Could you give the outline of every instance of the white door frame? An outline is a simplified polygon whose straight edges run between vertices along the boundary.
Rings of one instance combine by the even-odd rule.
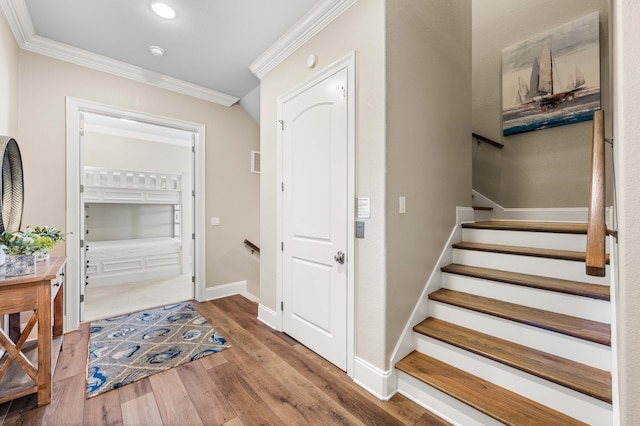
[[[355,262],[356,258],[355,247],[355,178],[356,174],[355,149],[356,132],[355,119],[355,76],[356,52],[352,51],[344,57],[323,69],[309,79],[278,97],[277,102],[277,119],[282,121],[284,103],[310,87],[315,85],[329,76],[343,69],[347,69],[348,73],[347,102],[347,165],[348,169],[347,196],[347,239],[347,335],[347,373],[350,377],[354,377],[355,339]],[[283,300],[283,253],[280,249],[276,251],[276,324],[279,331],[283,331],[283,312],[280,308]],[[283,181],[283,132],[279,130],[277,134],[276,167],[277,184],[280,186]],[[277,193],[277,218],[276,231],[277,241],[283,241],[283,195],[280,189]]]
[[[195,298],[200,301],[204,300],[206,277],[205,261],[206,257],[205,234],[205,125],[125,109],[71,97],[66,97],[66,233],[66,250],[67,258],[65,292],[65,308],[64,331],[68,332],[78,329],[80,322],[80,287],[83,283],[79,262],[80,256],[80,234],[81,213],[80,181],[82,160],[80,156],[80,114],[86,112],[114,116],[189,131],[195,133],[194,148],[194,231],[195,235],[193,271],[195,278]]]

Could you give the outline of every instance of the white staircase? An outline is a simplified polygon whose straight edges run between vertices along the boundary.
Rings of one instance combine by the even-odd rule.
[[[586,276],[585,269],[586,226],[582,224],[558,224],[523,222],[488,222],[463,225],[461,242],[454,245],[451,265],[443,267],[442,288],[429,294],[429,318],[414,327],[414,351],[396,364],[400,392],[456,425],[527,424],[572,424],[611,425],[613,421],[611,398],[611,308],[609,298],[609,269],[605,278]]]

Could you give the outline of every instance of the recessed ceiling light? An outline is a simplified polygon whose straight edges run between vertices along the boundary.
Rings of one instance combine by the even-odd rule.
[[[158,3],[153,3],[151,7],[154,12],[155,13],[159,16],[166,19],[171,19],[175,18],[176,14],[175,10],[168,5],[164,3],[156,2]]]
[[[164,55],[164,49],[158,46],[149,46],[149,51],[150,49],[151,54],[157,57],[160,57]]]

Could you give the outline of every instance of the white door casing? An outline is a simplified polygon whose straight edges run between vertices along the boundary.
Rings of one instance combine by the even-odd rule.
[[[111,106],[91,101],[67,97],[66,104],[66,247],[67,262],[65,286],[65,309],[64,332],[76,330],[80,326],[81,296],[81,286],[84,287],[85,277],[81,272],[83,259],[81,253],[80,240],[83,236],[82,221],[82,198],[79,190],[82,178],[81,123],[82,112],[88,112],[130,119],[188,131],[194,133],[194,180],[193,231],[195,235],[192,271],[195,276],[194,290],[196,300],[204,301],[206,281],[205,206],[205,125],[171,118],[156,116]]]
[[[84,194],[81,189],[79,199],[80,203],[80,214],[85,216],[80,218],[78,226],[80,243],[79,258],[80,271],[79,282],[79,294],[80,298],[79,309],[79,318],[81,322],[85,316],[85,305],[87,278],[86,272],[86,249],[87,241],[86,228],[87,206],[84,201]],[[80,172],[78,177],[80,185],[80,189],[85,187],[85,173],[82,172],[84,168],[84,149],[85,143],[84,139],[85,127],[85,114],[80,111],[79,118],[78,161],[78,165]],[[68,276],[70,267],[67,266],[67,274]]]
[[[279,175],[282,187],[278,215],[280,226],[278,233],[283,245],[279,260],[281,266],[279,278],[282,330],[348,373],[353,369],[353,247],[354,191],[354,143],[353,122],[355,53],[347,57],[328,67],[306,83],[278,99],[279,139]],[[341,252],[345,258],[343,264],[339,259]]]

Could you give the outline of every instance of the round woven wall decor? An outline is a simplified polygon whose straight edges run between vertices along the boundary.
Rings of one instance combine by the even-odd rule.
[[[0,143],[2,156],[1,161],[2,179],[1,183],[0,228],[0,232],[9,231],[15,231],[20,229],[22,218],[24,199],[23,170],[21,156],[17,142],[13,138],[5,136],[0,136]]]

